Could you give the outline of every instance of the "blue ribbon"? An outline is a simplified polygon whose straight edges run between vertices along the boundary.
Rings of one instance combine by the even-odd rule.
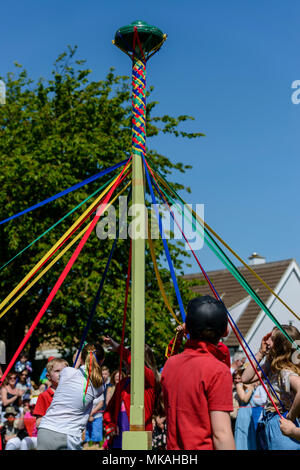
[[[254,354],[247,343],[241,332],[231,316],[222,300],[219,295],[213,284],[209,278],[209,277],[202,266],[201,266],[216,294],[218,298],[218,300],[222,302],[230,319],[241,338],[244,342],[247,348],[251,354],[257,365],[274,394],[281,405],[283,409],[285,409],[284,405],[278,396],[276,392],[263,370],[256,358]],[[165,201],[160,190],[157,185],[154,179],[151,177],[153,183],[157,192],[160,196],[162,201],[165,202]],[[167,205],[173,219],[174,220],[174,216],[168,205]]]
[[[0,221],[0,225],[1,225],[24,214],[28,212],[36,209],[42,206],[75,190],[83,186],[92,182],[110,172],[116,169],[125,164],[129,160],[125,160],[121,162],[100,172],[73,186],[65,190],[60,192],[55,195],[24,210],[4,220]]]
[[[164,247],[170,271],[174,286],[175,291],[179,306],[183,322],[185,322],[185,313],[183,304],[176,277],[173,265],[166,240],[162,226],[162,221],[157,208],[156,198],[155,197],[150,177],[144,157],[143,156],[144,166],[145,170],[149,189],[151,194],[152,202],[154,206],[159,224],[159,228]]]

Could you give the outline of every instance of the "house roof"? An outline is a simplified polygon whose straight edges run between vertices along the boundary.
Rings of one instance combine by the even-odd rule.
[[[224,302],[227,308],[229,309],[250,295],[233,276],[227,269],[223,270],[217,270],[206,272],[209,278],[217,292]],[[253,265],[250,267],[275,291],[276,287],[293,259],[279,261]],[[251,297],[251,300],[236,323],[244,338],[246,335],[262,309],[257,304]],[[271,295],[268,289],[245,267],[236,267],[264,303],[266,303]],[[184,278],[189,280],[196,279],[205,281],[204,285],[195,286],[191,288],[196,294],[207,295],[213,295],[209,286],[202,273],[198,274],[193,274],[185,275]],[[228,337],[224,339],[225,344],[230,347],[235,347],[240,344],[232,331]]]

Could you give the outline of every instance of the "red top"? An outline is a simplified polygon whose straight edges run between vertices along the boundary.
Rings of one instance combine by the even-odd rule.
[[[38,396],[37,402],[34,409],[33,414],[34,415],[40,416],[44,416],[51,403],[53,398],[54,392],[51,387],[47,389]]]
[[[116,425],[116,406],[120,407],[120,403],[123,401],[125,405],[126,412],[129,420],[130,418],[130,381],[126,378],[120,381],[117,385],[114,393],[108,404],[103,416],[104,428],[109,429],[112,425]],[[145,375],[145,388],[144,397],[145,419],[145,431],[152,431],[152,418],[155,400],[155,376],[152,370],[146,366],[144,367]],[[131,354],[129,350],[123,347],[123,359],[129,364],[131,364]],[[121,390],[119,403],[117,403],[118,389]],[[120,354],[120,345],[118,351]]]
[[[167,360],[162,373],[161,382],[163,390],[167,424],[167,450],[213,450],[212,430],[210,420],[210,411],[225,411],[229,412],[233,410],[232,389],[232,379],[229,368],[226,364],[226,354],[218,347],[210,343],[188,340],[185,345],[185,349],[183,353],[173,356]]]
[[[180,347],[183,341],[183,337],[179,337],[179,338],[175,336],[170,342],[167,347],[166,352],[166,357],[168,358],[178,353]],[[230,369],[231,365],[230,353],[228,348],[224,343],[220,342],[217,345],[218,349],[219,349],[224,352],[224,357],[221,359]]]

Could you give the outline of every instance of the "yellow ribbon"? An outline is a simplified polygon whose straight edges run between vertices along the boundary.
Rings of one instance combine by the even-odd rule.
[[[172,356],[173,354],[177,339],[178,333],[178,332],[177,330],[175,336],[171,351],[170,356],[168,354],[168,349],[169,345],[167,345],[165,353],[165,357],[168,358]]]
[[[178,324],[180,324],[180,322],[176,316],[168,300],[159,272],[156,260],[155,252],[152,240],[151,239],[150,229],[149,226],[149,221],[148,223],[148,242],[153,263],[156,276],[160,291],[166,306],[171,314]]]
[[[27,275],[23,279],[7,297],[1,302],[0,307],[0,311],[17,292],[21,288],[22,288],[31,276],[56,249],[67,237],[77,226],[84,218],[99,202],[103,197],[110,189],[114,184],[119,176],[119,174],[96,199],[87,209],[56,243],[43,257]],[[131,164],[131,161],[128,166],[128,168]]]
[[[18,297],[14,299],[12,303],[0,314],[0,318],[21,298],[25,295],[46,272],[65,254],[88,229],[92,222],[92,220],[80,233],[76,235],[76,236],[58,255],[45,267],[43,271],[39,273],[37,277],[26,287]],[[131,180],[109,203],[107,206],[107,208],[124,192],[131,183]]]

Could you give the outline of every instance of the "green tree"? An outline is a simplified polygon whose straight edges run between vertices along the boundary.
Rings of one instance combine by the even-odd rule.
[[[28,77],[26,70],[17,63],[15,73],[8,73],[5,79],[7,93],[5,106],[0,106],[0,208],[1,220],[26,208],[128,157],[131,150],[131,94],[129,77],[117,76],[111,68],[105,79],[97,82],[89,80],[90,70],[86,68],[85,61],[75,59],[76,48],[69,48],[57,58],[50,80],[39,79],[36,83]],[[113,241],[109,240],[100,241],[93,232],[58,293],[30,339],[27,349],[32,359],[39,344],[58,338],[65,349],[77,346],[86,323]],[[19,218],[0,226],[0,267],[4,264],[110,178],[109,174],[102,179],[71,193]],[[104,333],[120,340],[129,249],[129,240],[119,240],[112,261],[98,308],[87,339],[92,339]],[[70,257],[69,251],[50,269],[46,275],[1,318],[1,335],[6,341],[8,359],[14,353]],[[147,247],[146,294],[146,341],[155,348],[159,364],[163,363],[164,349],[174,331],[174,325],[159,293],[150,255]],[[86,208],[84,205],[0,271],[1,300],[3,300]],[[178,131],[180,124],[192,118],[188,116],[171,117],[166,115],[161,117],[153,116],[156,102],[147,101],[147,137],[151,138],[162,132],[179,137],[196,138],[203,134]],[[180,163],[174,164],[169,158],[151,150],[148,156],[165,177],[176,170],[182,173],[191,166]],[[156,241],[156,246],[162,278],[176,310],[176,303],[169,272],[163,266],[163,249],[161,241]],[[183,275],[183,260],[186,255],[181,243],[169,243],[176,272]],[[192,295],[186,281],[179,279],[184,303]],[[130,302],[129,298],[126,338],[130,337]],[[184,189],[182,185],[175,182],[174,186],[177,190]]]

